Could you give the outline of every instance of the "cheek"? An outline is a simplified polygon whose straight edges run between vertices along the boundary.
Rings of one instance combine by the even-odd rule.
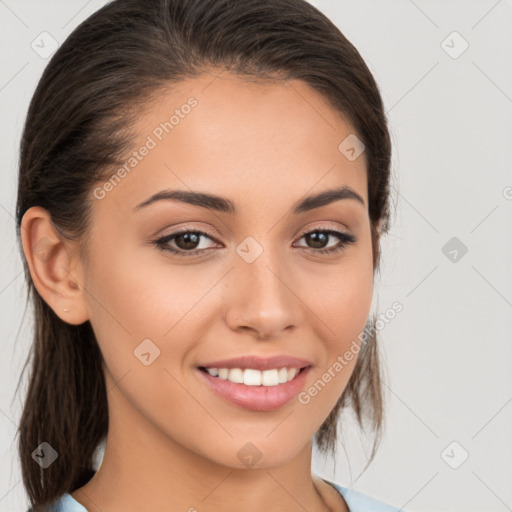
[[[130,371],[129,379],[150,392],[150,388],[161,389],[172,385],[171,379],[162,369],[167,368],[172,374],[188,361],[187,356],[202,338],[197,332],[204,321],[209,303],[206,297],[201,300],[218,279],[208,266],[179,266],[162,257],[156,263],[154,258],[134,255],[134,250],[121,250],[117,247],[102,245],[95,254],[95,259],[87,270],[86,297],[91,322],[109,373],[116,382]],[[142,252],[151,254],[150,250]]]
[[[334,346],[341,349],[353,339],[357,337],[364,328],[370,311],[373,291],[373,278],[372,274],[362,273],[350,273],[343,275],[332,284],[337,287],[336,291],[333,291],[324,303],[322,313],[331,328],[331,339],[333,339]]]
[[[115,391],[111,397],[116,407],[128,416],[125,399],[145,416],[150,417],[155,416],[155,422],[170,426],[175,420],[176,411],[186,410],[191,407],[190,395],[183,389],[183,379],[179,369],[185,356],[200,336],[194,336],[194,325],[199,325],[204,310],[194,307],[212,284],[212,275],[201,278],[189,266],[187,271],[176,266],[172,269],[168,261],[160,266],[142,262],[138,259],[122,256],[124,251],[116,250],[108,259],[105,253],[96,253],[95,260],[104,264],[96,264],[87,272],[88,300],[90,320],[104,358],[109,388]],[[184,415],[178,426],[185,432],[192,427],[193,418]],[[125,398],[121,398],[120,391]]]
[[[309,272],[305,274],[309,282],[307,288],[311,291],[306,294],[308,303],[318,316],[319,322],[323,329],[322,338],[329,341],[329,346],[333,349],[343,350],[345,345],[351,343],[352,339],[357,337],[364,328],[370,312],[373,292],[373,267],[371,251],[371,246],[361,244],[357,250],[347,252],[339,264],[331,267],[319,266],[315,273]]]
[[[355,368],[360,351],[362,336],[368,317],[371,305],[373,282],[372,271],[368,272],[342,274],[331,283],[331,291],[328,296],[324,296],[323,302],[318,298],[316,305],[322,305],[318,330],[322,332],[316,334],[324,340],[324,349],[322,361],[311,373],[305,388],[297,397],[297,407],[305,421],[309,423],[312,431],[317,431],[330,413],[343,393]]]
[[[201,278],[201,271],[194,270],[192,266],[181,267],[162,258],[155,263],[155,258],[145,257],[146,252],[151,256],[151,249],[141,251],[142,255],[134,255],[133,247],[125,249],[104,247],[95,253],[95,261],[88,267],[86,288],[89,292],[86,297],[91,315],[93,324],[104,330],[111,328],[130,336],[133,340],[152,336],[161,337],[198,302],[210,281],[207,274]]]
[[[315,279],[309,283],[312,293],[308,294],[308,304],[318,317],[315,323],[317,329],[316,336],[324,342],[324,357],[309,381],[314,386],[307,389],[302,402],[299,396],[299,402],[315,410],[311,417],[325,417],[335,404],[345,388],[357,362],[363,333],[370,313],[373,291],[373,266],[370,250],[352,251],[335,270],[329,270],[322,279],[316,275],[316,286],[313,286]]]

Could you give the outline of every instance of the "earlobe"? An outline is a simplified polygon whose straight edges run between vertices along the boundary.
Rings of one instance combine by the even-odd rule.
[[[383,222],[383,218],[379,219],[376,225],[376,230],[379,236],[383,235],[382,234]]]
[[[88,320],[88,315],[83,293],[81,264],[77,259],[77,251],[73,250],[73,243],[63,237],[55,227],[48,211],[41,207],[35,206],[27,210],[21,222],[21,235],[23,250],[35,288],[43,299],[64,322],[75,325],[81,324]]]

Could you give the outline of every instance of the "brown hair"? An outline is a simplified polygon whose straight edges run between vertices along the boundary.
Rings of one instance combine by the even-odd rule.
[[[208,68],[224,69],[241,76],[283,80],[299,79],[321,93],[326,100],[348,120],[365,146],[374,271],[379,265],[379,221],[383,232],[388,232],[391,144],[383,105],[376,82],[359,53],[328,18],[304,0],[113,0],[81,23],[54,54],[41,77],[30,104],[21,141],[17,206],[17,233],[20,238],[21,219],[28,208],[38,205],[48,210],[55,226],[69,239],[83,240],[87,233],[90,209],[90,190],[116,166],[134,142],[128,127],[144,105],[167,85],[202,74]],[[89,321],[77,326],[62,322],[36,291],[22,251],[28,294],[34,303],[35,333],[33,348],[24,366],[31,365],[27,392],[19,428],[19,451],[23,481],[32,506],[36,508],[84,485],[94,473],[94,453],[108,433],[108,411],[101,353]],[[339,412],[349,404],[354,408],[360,427],[367,415],[376,434],[372,459],[381,433],[383,414],[382,386],[375,330],[365,339],[354,370],[343,395],[314,437],[321,451],[334,450]],[[45,440],[59,452],[58,461],[43,471],[32,459],[32,451]]]

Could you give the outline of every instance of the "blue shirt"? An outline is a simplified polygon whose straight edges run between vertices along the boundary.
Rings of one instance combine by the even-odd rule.
[[[338,490],[348,505],[350,512],[405,512],[394,507],[372,498],[364,494],[339,485],[329,481],[324,480]],[[70,494],[66,493],[52,504],[48,510],[52,512],[87,512],[86,508],[75,500]]]

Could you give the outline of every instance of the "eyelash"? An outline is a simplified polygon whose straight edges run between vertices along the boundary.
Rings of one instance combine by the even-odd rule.
[[[182,234],[193,233],[200,236],[205,236],[210,239],[215,240],[211,233],[190,229],[185,229],[168,234],[152,241],[152,242],[159,250],[169,252],[180,257],[191,257],[209,250],[210,249],[203,249],[187,251],[174,249],[167,245],[169,241]],[[351,234],[331,229],[327,229],[317,228],[303,233],[299,240],[305,236],[314,233],[321,233],[337,237],[340,241],[340,245],[329,249],[317,249],[305,247],[300,247],[316,254],[326,255],[333,255],[342,252],[348,246],[356,242],[356,238]]]

